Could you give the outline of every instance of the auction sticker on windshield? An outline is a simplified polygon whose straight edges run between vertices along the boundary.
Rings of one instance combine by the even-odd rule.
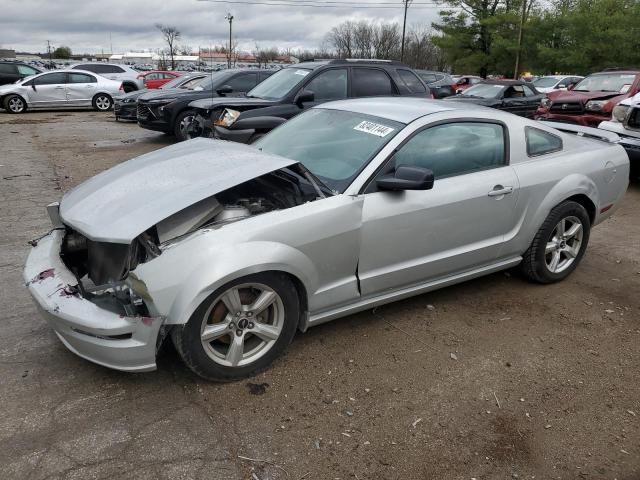
[[[294,74],[304,76],[308,75],[310,72],[306,70],[296,70],[294,73]]]
[[[395,129],[383,125],[368,121],[364,121],[354,127],[354,130],[363,132],[381,137],[385,137]]]

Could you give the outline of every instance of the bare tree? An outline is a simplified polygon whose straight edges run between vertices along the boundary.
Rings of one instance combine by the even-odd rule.
[[[189,45],[181,45],[176,48],[177,52],[181,55],[186,55],[184,56],[192,55],[193,51],[192,47]]]
[[[167,52],[170,58],[171,64],[171,70],[175,69],[175,62],[174,57],[177,53],[178,46],[177,42],[181,39],[181,33],[176,27],[172,26],[164,25],[159,23],[154,26],[162,33],[164,39],[167,44]]]

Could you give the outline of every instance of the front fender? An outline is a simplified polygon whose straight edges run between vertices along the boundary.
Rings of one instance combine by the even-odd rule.
[[[199,305],[214,291],[230,281],[252,274],[267,271],[282,271],[294,276],[302,283],[308,293],[318,289],[318,274],[312,261],[299,250],[285,244],[268,241],[251,241],[243,243],[219,245],[212,249],[200,243],[208,239],[204,233],[194,240],[194,244],[184,248],[170,248],[153,261],[139,267],[134,274],[144,283],[157,310],[165,315],[167,324],[185,324]],[[171,279],[166,278],[166,272],[171,272]]]

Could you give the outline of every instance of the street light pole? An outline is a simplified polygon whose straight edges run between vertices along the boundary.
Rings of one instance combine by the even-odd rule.
[[[408,6],[411,0],[403,0],[404,6],[404,12],[403,29],[402,34],[401,55],[401,61],[403,61],[404,57],[405,43],[405,39],[406,23]]]
[[[231,14],[232,13],[228,13],[225,19],[227,19],[229,23],[229,39],[228,60],[228,69],[232,68],[231,67],[232,49],[232,22],[234,18]]]

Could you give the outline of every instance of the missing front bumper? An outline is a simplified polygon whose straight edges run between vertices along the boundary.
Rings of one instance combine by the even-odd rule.
[[[64,234],[63,230],[56,230],[39,240],[29,254],[24,271],[24,279],[32,296],[46,319],[65,346],[74,353],[92,362],[117,370],[139,372],[155,370],[156,347],[158,335],[163,322],[161,317],[126,316],[105,309],[82,297],[74,287],[78,282],[74,275],[69,271],[60,258],[59,253]]]

